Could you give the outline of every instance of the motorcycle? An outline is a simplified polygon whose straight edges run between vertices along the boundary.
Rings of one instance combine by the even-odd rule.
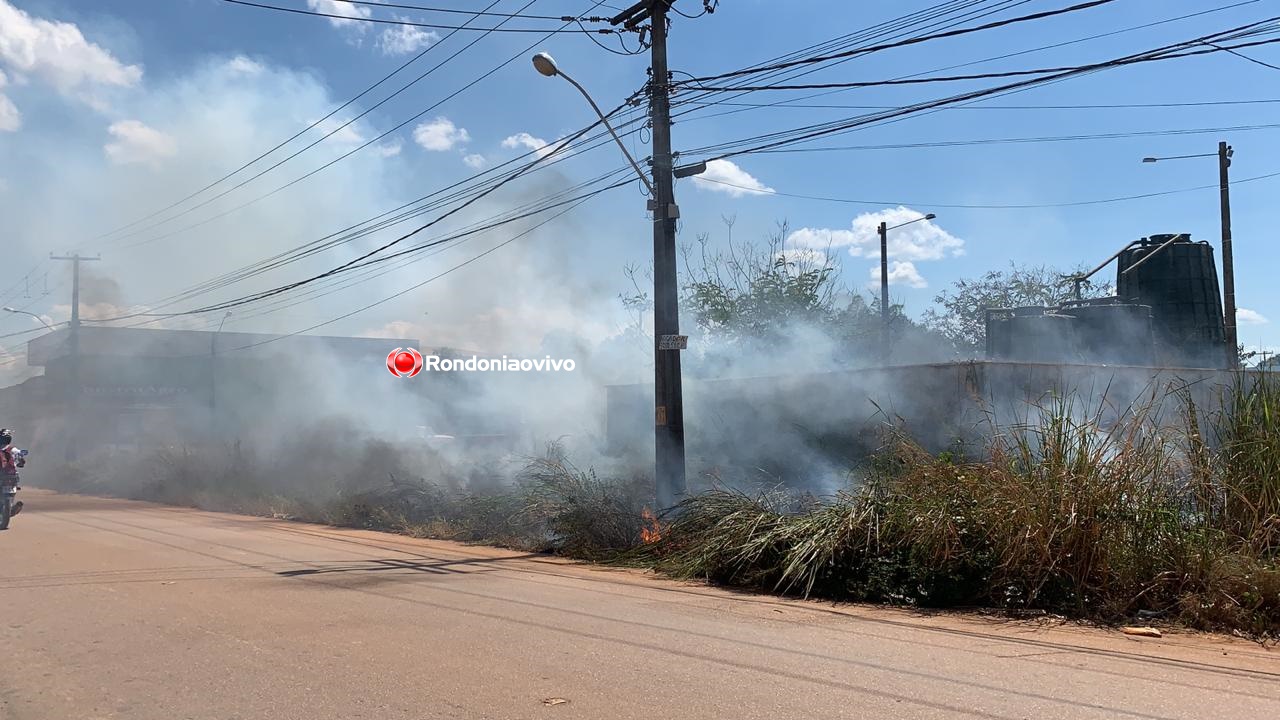
[[[19,477],[16,468],[24,466],[28,451],[14,448],[8,450],[12,457],[15,469],[11,472],[0,473],[0,530],[7,530],[9,526],[12,516],[22,509],[22,503],[16,500],[16,492],[22,488],[18,485]]]

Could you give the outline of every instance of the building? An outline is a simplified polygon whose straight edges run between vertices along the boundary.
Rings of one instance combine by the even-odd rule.
[[[17,429],[25,445],[42,454],[82,453],[105,447],[138,447],[232,438],[250,432],[267,432],[349,407],[374,408],[396,427],[418,427],[411,421],[422,415],[432,393],[456,393],[446,387],[456,378],[422,375],[407,381],[387,372],[386,355],[397,347],[420,349],[417,341],[400,339],[274,335],[250,333],[81,326],[79,333],[79,371],[77,375],[70,330],[61,328],[28,342],[28,365],[44,368],[44,374],[0,391],[0,423]]]

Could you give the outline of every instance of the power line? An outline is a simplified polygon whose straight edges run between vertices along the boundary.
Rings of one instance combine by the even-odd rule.
[[[1280,124],[1256,124],[1241,126],[1154,130],[1070,135],[979,139],[889,144],[788,148],[760,151],[761,154],[885,150],[932,148],[1005,144],[1045,143],[1129,138],[1135,137],[1187,135],[1279,129]]]
[[[585,198],[501,243],[445,270],[398,292],[338,316],[295,332],[223,351],[229,352],[257,347],[315,330],[353,316],[395,299],[448,275],[457,270],[481,259],[529,234],[569,212],[596,195],[592,195]]]
[[[900,78],[917,77],[932,72],[944,72],[948,70],[975,65],[1056,48],[1180,21],[1256,3],[1261,0],[1242,0],[1231,4],[1097,34],[973,61],[902,76]],[[802,107],[797,101],[846,92],[849,90],[843,88],[814,93],[796,98],[786,98],[763,104],[741,104],[744,108],[761,107]],[[739,109],[699,116],[693,119],[703,120],[742,112],[746,109]],[[970,103],[958,106],[941,109],[980,109],[984,106],[976,106]],[[722,99],[718,99],[706,105],[722,104],[729,105],[738,104]],[[891,107],[878,106],[866,107],[850,106],[856,109],[895,109]],[[679,104],[687,104],[698,101],[692,99],[686,99]],[[735,96],[740,97],[746,94],[740,92]],[[808,74],[816,70],[811,70],[804,74]],[[682,115],[692,111],[685,111]]]
[[[566,22],[571,22],[579,20],[597,22],[602,22],[606,18],[581,18],[572,16],[531,15],[520,12],[514,13],[488,12],[489,7],[484,11],[459,10],[399,3],[375,2],[368,0],[335,0],[333,1],[353,5],[399,9],[404,9],[451,14],[461,14],[513,18],[526,19],[551,20]]]
[[[1139,103],[1081,104],[1055,105],[972,105],[943,108],[949,110],[993,110],[997,111],[1020,110],[1079,110],[1102,109],[1148,109],[1190,107],[1226,106],[1280,103],[1280,99],[1257,99],[1250,100],[1193,101],[1187,102]],[[751,108],[806,109],[849,109],[872,110],[894,110],[904,107],[900,105],[809,104],[786,102],[774,103],[708,102],[685,101],[680,104],[689,104],[706,106],[717,105],[735,106]]]
[[[755,193],[818,201],[875,206],[913,206],[946,209],[1038,209],[1072,207],[1106,204],[1219,188],[1218,184],[1204,185],[1180,189],[1092,200],[1052,203],[1030,204],[952,204],[928,202],[916,202],[912,203],[888,201],[849,199],[790,193],[741,185],[719,180],[702,177],[697,177],[694,181],[712,183],[735,188]],[[1232,185],[1280,177],[1280,171],[1232,181]]]
[[[453,60],[488,36],[493,29],[489,29],[394,92],[320,138],[231,187],[184,210],[147,227],[119,236],[117,240],[134,236],[159,227],[217,201],[292,160],[383,105]],[[127,245],[131,248],[151,243],[194,228],[266,198],[334,164],[396,132],[482,81],[519,56],[514,56],[509,60],[466,84],[454,92],[397,125],[313,171],[253,200],[207,220],[171,233]],[[524,7],[530,7],[536,0],[529,0]]]
[[[92,238],[92,240],[102,239],[134,227],[171,210],[224,182],[279,150],[308,132],[318,127],[340,112],[358,101],[419,60],[455,33],[451,32],[440,41],[431,44],[413,57],[340,105],[336,106],[325,115],[283,141],[214,181],[178,200],[146,216],[120,227]],[[393,97],[421,79],[424,75],[407,84],[386,99]],[[320,139],[323,140],[355,121],[358,116]],[[486,9],[496,6],[502,0],[494,0]],[[315,143],[307,147],[313,147]]]
[[[759,68],[751,68],[695,78],[691,81],[696,83],[730,78],[804,65],[826,62],[832,60],[868,54],[889,49],[903,47],[939,39],[959,36],[1025,22],[1037,20],[1087,9],[1111,3],[1115,0],[1090,0],[1090,1],[1059,9],[1039,12],[992,22],[969,28],[963,28],[910,38],[895,42],[849,50],[837,53],[793,60]]]
[[[577,133],[545,155],[539,155],[532,161],[425,224],[351,260],[327,271],[302,280],[232,300],[182,312],[169,314],[169,316],[188,315],[224,310],[271,297],[340,273],[386,250],[456,214],[530,171],[547,158],[561,152],[569,145],[583,136],[602,121],[598,120]],[[147,315],[152,313],[134,313],[105,320],[112,321]],[[421,247],[431,247],[435,242]]]
[[[244,0],[222,0],[227,3],[287,13],[369,23],[443,30],[483,30],[487,28],[477,28],[400,20],[393,20],[353,15],[346,15],[278,6]],[[503,28],[498,32],[519,33],[575,33],[586,32],[598,34],[615,34],[622,32],[611,28],[600,28],[587,31],[567,28],[549,30],[542,28]],[[575,22],[575,18],[570,18],[569,23]]]
[[[861,88],[979,80],[1073,72],[1089,66],[1060,66],[1055,67],[949,76],[937,76],[853,82],[780,85],[707,87],[698,85],[699,90],[707,92],[774,91],[844,88]],[[1175,54],[1129,61],[1122,64],[1127,64],[1179,58],[1212,53],[1221,51],[1232,52],[1232,47],[1245,47],[1280,42],[1280,40],[1269,40],[1228,47],[1212,45],[1212,49],[1186,50]]]
[[[945,106],[1018,91],[1032,87],[1116,67],[1168,57],[1183,57],[1176,52],[1237,32],[1242,28],[1233,29],[1107,61],[1081,66],[1053,75],[1028,79],[906,106],[897,110],[860,116],[742,139],[691,151],[697,153],[725,152],[709,159],[721,159],[796,143],[824,136],[843,132]],[[774,139],[756,146],[735,150],[730,149],[766,139]],[[1250,24],[1241,27],[1248,30],[1273,19]],[[1271,43],[1277,40],[1269,40],[1251,44]],[[1197,52],[1217,52],[1210,50]]]

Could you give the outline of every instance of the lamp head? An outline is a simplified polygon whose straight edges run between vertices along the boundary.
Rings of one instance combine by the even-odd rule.
[[[1144,157],[1142,160],[1143,163],[1154,163],[1158,161],[1158,159],[1154,157]]]
[[[19,311],[15,308],[10,306],[6,306],[2,309],[8,312],[17,312]]]
[[[549,77],[554,77],[559,71],[553,58],[547,52],[540,52],[533,56],[532,61],[535,68],[540,74]]]
[[[924,216],[924,220],[932,220],[936,218],[937,216],[933,213],[929,213]]]

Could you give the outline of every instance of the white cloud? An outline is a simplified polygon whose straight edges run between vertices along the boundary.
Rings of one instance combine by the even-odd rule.
[[[21,116],[17,108],[9,98],[0,92],[0,132],[10,132],[15,131],[21,127]],[[7,76],[0,70],[0,89],[3,89],[7,84]]]
[[[234,72],[249,75],[255,75],[260,73],[265,69],[261,64],[245,56],[242,55],[232,58],[227,64],[228,69]]]
[[[115,139],[104,146],[105,153],[111,161],[117,164],[145,164],[155,167],[164,159],[175,155],[177,147],[175,139],[136,120],[114,122],[107,130]]]
[[[413,133],[414,140],[421,146],[430,151],[447,151],[470,140],[469,134],[465,128],[459,128],[450,120],[442,116],[438,116],[432,121],[423,123],[417,126]]]
[[[366,139],[357,128],[357,123],[344,124],[346,120],[340,120],[331,117],[319,123],[316,129],[325,135],[334,134],[327,138],[328,142],[350,145],[362,144]]]
[[[399,137],[390,142],[377,145],[374,149],[383,157],[392,157],[400,154],[403,147],[403,142]]]
[[[376,45],[385,55],[402,55],[419,52],[440,39],[435,31],[425,31],[413,26],[403,25],[385,29],[378,38]]]
[[[463,162],[469,167],[476,170],[483,168],[487,163],[486,158],[480,154],[469,154],[463,157]]]
[[[546,157],[555,151],[564,144],[563,140],[551,144],[526,132],[521,132],[503,139],[502,146],[508,148],[524,147],[535,152],[540,157]]]
[[[729,160],[713,160],[708,162],[706,172],[694,177],[695,185],[704,189],[725,193],[733,197],[741,197],[745,195],[758,195],[771,193],[773,190]]]
[[[888,264],[888,285],[907,285],[914,288],[922,288],[927,287],[927,281],[922,277],[913,263],[909,261],[893,261]],[[870,269],[871,285],[879,286],[881,277],[879,264]]]
[[[919,220],[924,213],[900,206],[857,216],[848,230],[837,229],[801,228],[791,233],[785,241],[788,247],[804,247],[820,249],[846,247],[850,255],[857,257],[879,257],[878,225],[885,221],[892,229],[888,233],[888,257],[910,261],[936,260],[963,255],[964,241],[950,234],[929,220]]]
[[[15,81],[22,82],[29,77],[47,82],[65,96],[74,97],[100,108],[104,106],[97,92],[106,87],[132,87],[140,81],[143,72],[139,66],[123,64],[105,49],[87,40],[75,24],[35,18],[14,6],[7,0],[0,0],[0,60],[14,76]]]
[[[344,19],[348,18],[367,18],[371,16],[371,12],[368,8],[350,3],[340,2],[336,0],[307,0],[307,5],[312,11],[324,13],[330,15],[338,15],[344,17],[330,17],[329,22],[336,27],[345,27],[350,26],[363,31],[365,25],[354,19]]]
[[[1236,316],[1238,323],[1247,324],[1265,324],[1269,322],[1268,318],[1253,310],[1242,308],[1237,308],[1236,312]]]

